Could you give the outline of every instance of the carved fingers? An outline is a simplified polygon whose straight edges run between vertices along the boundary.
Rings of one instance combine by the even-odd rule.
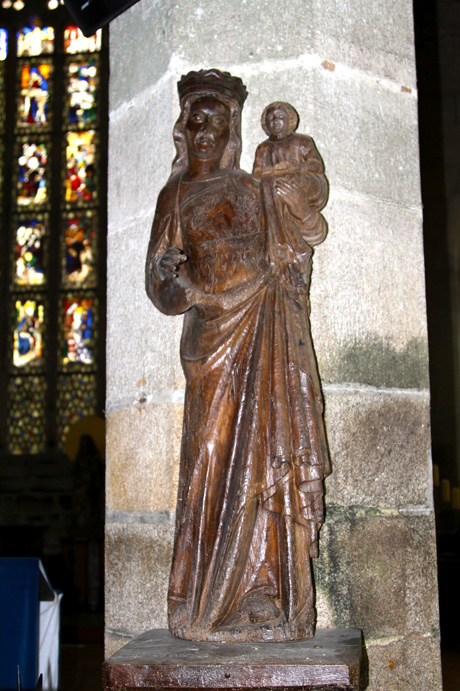
[[[304,191],[300,189],[294,184],[283,179],[279,179],[274,184],[276,194],[283,200],[291,214],[300,220],[302,220],[309,216],[312,212],[307,196]]]
[[[157,264],[161,278],[164,280],[167,278],[174,278],[178,276],[178,270],[180,265],[187,260],[187,256],[178,248],[173,247],[166,250],[164,254],[161,255],[157,261]]]

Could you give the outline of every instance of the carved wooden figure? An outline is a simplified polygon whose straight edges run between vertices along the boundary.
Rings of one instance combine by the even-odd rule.
[[[323,516],[323,479],[330,471],[322,414],[322,398],[310,333],[308,296],[312,247],[324,239],[328,227],[319,212],[326,203],[328,190],[321,160],[310,137],[294,134],[299,118],[290,104],[273,103],[264,111],[263,126],[270,138],[258,147],[253,176],[239,169],[241,146],[241,112],[247,93],[240,79],[214,69],[188,73],[179,82],[181,113],[173,131],[177,152],[170,179],[159,195],[146,264],[146,291],[156,307],[166,314],[185,314],[180,356],[187,381],[175,542],[168,597],[169,628],[174,635],[194,640],[229,641],[293,640],[314,634],[315,616],[310,557],[317,555],[317,539]]]

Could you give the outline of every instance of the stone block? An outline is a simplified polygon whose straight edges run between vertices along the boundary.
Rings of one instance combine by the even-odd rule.
[[[338,510],[331,507],[327,511],[326,521],[320,536],[320,558],[314,561],[316,590],[327,598],[333,627],[362,629],[366,640],[432,632],[438,628],[437,582],[434,522],[433,517],[428,515],[386,515],[378,510],[365,512],[357,509]]]
[[[332,189],[330,201],[324,212],[329,224],[329,233],[324,243],[315,249],[311,291],[311,318],[313,339],[323,382],[356,382],[382,387],[413,388],[428,388],[428,362],[423,252],[421,218],[419,210],[395,206],[377,200],[344,194]]]
[[[128,406],[157,391],[180,389],[185,385],[179,358],[179,348],[182,325],[182,318],[162,315],[152,304],[145,293],[145,261],[149,239],[151,219],[145,217],[132,225],[127,223],[124,232],[116,233],[108,238],[108,291],[107,350],[107,410],[121,405]]]
[[[439,636],[433,635],[408,635],[399,639],[375,642],[370,641],[365,648],[363,659],[362,688],[368,691],[441,691],[443,687],[441,674]]]
[[[257,70],[246,70],[243,66],[239,72],[246,84],[250,95],[243,113],[244,126],[243,131],[244,152],[243,167],[251,168],[256,145],[265,138],[260,126],[260,115],[267,104],[275,100],[287,100],[298,110],[300,117],[299,132],[306,132],[314,138],[326,165],[326,172],[332,190],[340,188],[398,204],[420,208],[420,182],[417,129],[418,123],[417,100],[414,94],[387,87],[372,77],[348,70],[327,70],[318,61],[295,67],[289,64],[263,65]]]
[[[176,503],[183,407],[178,404],[151,404],[111,412],[107,418],[107,451],[108,459],[106,485],[106,503],[108,510],[133,512],[152,511],[174,511]]]
[[[304,52],[312,52],[314,30],[312,3],[297,0],[284,4],[282,8],[269,0],[251,0],[251,2],[216,2],[212,0],[202,0],[198,3],[193,0],[180,0],[174,3],[173,36],[174,53],[182,60],[195,65],[195,69],[206,67],[219,67],[236,71],[234,66],[240,63],[256,64],[264,60],[284,60],[295,57]]]
[[[106,525],[106,534],[105,569],[106,573],[105,588],[106,598],[105,617],[106,627],[112,638],[117,637],[133,637],[149,629],[167,627],[166,612],[166,604],[173,536],[174,531],[172,523],[113,523],[109,521]]]
[[[363,389],[353,391],[336,389],[326,392],[326,427],[333,472],[326,482],[326,505],[357,506],[380,508],[387,507],[403,507],[409,505],[423,505],[432,506],[431,461],[430,452],[430,416],[428,396],[422,398],[408,395],[394,395]]]
[[[419,211],[421,200],[417,128],[418,124],[417,100],[413,94],[387,88],[376,80],[355,73],[324,70],[315,70],[314,99],[315,118],[312,123],[313,132],[317,132],[318,144],[326,165],[327,174],[332,189],[338,187],[401,205],[413,206]]]
[[[281,61],[296,58],[300,55],[317,54],[323,58],[347,64],[351,67],[394,80],[409,87],[415,87],[412,15],[407,5],[396,0],[388,0],[384,9],[377,3],[360,2],[359,18],[338,0],[331,0],[326,8],[319,0],[306,1],[296,0],[284,6],[281,15],[279,6],[266,0],[236,3],[214,2],[202,0],[198,5],[190,0],[161,4],[151,2],[135,6],[111,23],[111,108],[115,108],[150,86],[167,70],[172,56],[197,68],[217,66],[228,69],[240,64],[257,67],[262,60]],[[151,48],[147,52],[144,48],[146,44]]]
[[[128,219],[149,216],[151,224],[158,194],[170,175],[172,161],[175,154],[172,135],[172,126],[179,112],[176,88],[176,79],[169,77],[152,86],[150,90],[139,95],[132,101],[110,113],[108,198],[109,202],[109,223],[108,236],[120,229],[126,236]]]
[[[139,2],[110,23],[110,54],[111,58],[110,93],[110,110],[115,109],[123,103],[127,103],[142,91],[150,87],[162,78],[168,67],[171,55],[172,29],[170,3]]]
[[[327,5],[321,0],[312,0],[314,29],[315,33],[314,42],[315,51],[330,61],[344,63],[356,69],[370,72],[377,77],[385,77],[412,88],[416,88],[416,82],[412,8],[411,4],[394,0],[371,2],[367,0],[355,0],[352,7],[338,0],[328,0]]]

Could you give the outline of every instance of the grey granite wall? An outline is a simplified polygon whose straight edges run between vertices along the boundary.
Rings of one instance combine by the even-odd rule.
[[[106,556],[106,638],[108,654],[145,629],[166,626],[166,594],[173,530],[184,384],[178,356],[181,319],[162,316],[149,302],[144,292],[143,266],[157,194],[168,177],[173,156],[172,127],[178,112],[176,83],[181,74],[204,67],[220,67],[242,77],[250,93],[243,115],[243,167],[250,171],[256,145],[265,137],[258,122],[264,106],[274,100],[288,100],[300,112],[300,130],[313,136],[324,159],[332,193],[325,214],[331,227],[328,239],[315,252],[312,286],[312,329],[325,394],[327,427],[334,472],[327,484],[327,519],[321,535],[321,555],[315,564],[319,626],[361,627],[365,635],[368,688],[374,691],[441,690],[434,525],[431,480],[427,354],[417,126],[417,102],[411,0],[293,0],[282,7],[271,0],[140,1],[111,24],[111,72],[108,265],[108,442]]]

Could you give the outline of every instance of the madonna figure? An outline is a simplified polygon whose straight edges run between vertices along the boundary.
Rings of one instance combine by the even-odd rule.
[[[296,232],[296,243],[289,242],[289,252],[273,251],[273,227],[283,222],[279,210],[266,208],[261,182],[238,167],[241,148],[241,112],[247,93],[240,79],[216,70],[204,70],[183,76],[178,85],[182,112],[173,132],[177,151],[170,179],[159,195],[146,264],[146,290],[154,305],[167,315],[185,314],[180,356],[187,381],[174,549],[168,596],[169,628],[174,635],[192,640],[231,641],[289,640],[310,637],[314,634],[315,616],[310,557],[317,555],[317,534],[323,518],[322,481],[330,470],[322,416],[322,401],[308,318],[308,291],[311,244],[318,243],[318,228],[312,224],[307,190],[288,184],[275,189],[292,221],[289,237]],[[322,169],[311,173],[327,189]]]

